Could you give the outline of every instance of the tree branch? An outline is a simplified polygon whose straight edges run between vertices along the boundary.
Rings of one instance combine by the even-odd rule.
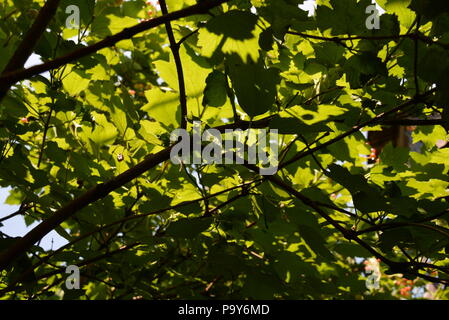
[[[77,198],[71,201],[57,211],[51,216],[42,222],[7,249],[0,253],[0,270],[5,268],[20,254],[27,251],[31,246],[42,238],[48,233],[68,218],[72,216],[78,211],[92,203],[104,197],[114,190],[122,186],[131,181],[150,169],[163,162],[169,159],[173,145],[155,154],[150,155],[144,160],[138,164],[112,179],[104,183],[95,186]],[[227,125],[215,128],[222,131],[231,126]],[[245,127],[245,122],[243,122],[242,131]],[[237,128],[239,124],[234,124],[233,127]],[[270,117],[261,120],[267,121]]]
[[[419,40],[426,43],[430,45],[434,44],[440,46],[445,49],[449,49],[449,44],[438,42],[440,41],[435,41],[430,38],[418,33],[414,33],[398,35],[373,36],[355,36],[337,37],[339,36],[331,37],[319,36],[310,34],[293,31],[287,31],[286,34],[296,35],[308,39],[312,39],[326,41],[331,41],[337,43],[341,43],[342,41],[363,40],[399,40],[405,38],[409,38],[415,40]]]
[[[105,183],[99,184],[87,191],[79,197],[71,201],[33,229],[7,249],[0,253],[0,270],[6,268],[17,256],[26,251],[35,243],[61,223],[81,209],[98,200],[104,197],[114,190],[124,185],[153,167],[169,159],[172,146],[154,154],[150,155],[143,161],[135,166]],[[309,149],[296,155],[296,156],[279,166],[281,168],[298,160],[314,152],[338,141],[358,131],[365,126],[375,123],[386,116],[404,108],[433,93],[435,89],[426,92],[422,95],[418,96],[391,110],[383,113],[344,133],[314,148]],[[331,218],[317,205],[313,202],[314,209],[318,208],[317,212],[321,212],[330,219],[329,222],[346,236],[353,231],[346,230]],[[219,131],[223,131],[228,128],[240,128],[244,130],[246,125],[251,125],[244,121],[237,123],[216,127]],[[268,116],[267,118],[261,119],[258,125],[267,125],[269,121],[273,116]],[[284,183],[273,176],[266,176],[268,180],[274,179],[273,183]],[[259,168],[253,165],[247,165],[247,167],[257,172]],[[370,247],[370,252],[377,252]],[[295,189],[295,193],[301,196]],[[251,124],[253,128],[255,122]],[[365,242],[364,246],[368,246]]]
[[[1,75],[2,77],[12,71],[17,70],[22,68],[27,60],[29,58],[47,26],[54,16],[57,10],[60,0],[48,0],[41,9],[36,19],[26,34],[6,66]],[[0,102],[4,97],[13,83],[9,82],[0,81]]]
[[[12,218],[18,215],[20,215],[24,213],[31,208],[33,207],[28,204],[22,204],[18,210],[2,218],[0,218],[0,223],[7,220]]]
[[[104,183],[99,184],[87,191],[77,198],[71,201],[57,211],[51,216],[38,225],[4,251],[0,253],[0,270],[6,268],[17,256],[26,251],[35,243],[44,237],[48,233],[68,218],[73,215],[78,211],[92,203],[104,197],[114,190],[126,184],[160,163],[169,159],[170,153],[172,147],[169,147],[157,153],[147,156],[147,158],[132,168]]]
[[[137,34],[165,23],[192,15],[205,13],[209,10],[230,0],[215,0],[213,1],[203,1],[195,5],[168,14],[151,20],[142,22],[132,27],[127,28],[116,34],[108,37],[94,44],[74,51],[68,54],[39,65],[34,66],[26,69],[16,70],[0,75],[0,86],[10,86],[17,82],[59,67],[105,48],[113,46],[119,41],[131,38]]]
[[[344,237],[349,240],[353,240],[366,249],[376,257],[388,265],[395,263],[382,255],[369,245],[358,237],[354,231],[347,229],[342,226],[329,215],[324,211],[314,201],[303,195],[295,189],[283,181],[279,178],[274,175],[272,176],[265,176],[265,178],[282,189],[293,195],[301,201],[306,205],[312,208],[331,225],[337,230],[341,232]],[[258,170],[257,166],[251,165],[244,165],[253,170]]]
[[[436,90],[435,88],[420,95],[414,97],[402,104],[388,111],[382,113],[356,126],[342,134],[334,138],[327,141],[322,144],[315,147],[299,153],[291,159],[284,162],[280,164],[279,169],[283,168],[317,151],[335,143],[351,135],[365,127],[376,123],[383,119],[387,116],[395,113],[403,109],[420,101],[434,93]]]
[[[0,295],[13,290],[16,288],[16,284],[20,282],[30,274],[39,266],[45,263],[52,257],[82,240],[97,233],[110,228],[118,224],[122,224],[129,221],[143,218],[179,208],[193,204],[205,199],[205,198],[198,198],[200,199],[189,200],[173,206],[137,215],[129,216],[123,218],[110,223],[104,226],[98,227],[95,229],[80,236],[44,257],[20,274],[16,280],[6,288],[0,291]],[[262,179],[257,179],[252,181],[228,188],[207,196],[207,199],[213,198],[225,193],[241,188],[245,190],[255,183],[256,185],[262,181]],[[243,191],[241,194],[228,200],[212,209],[211,213],[216,211],[235,200],[243,196]]]
[[[439,233],[449,239],[449,229],[447,229],[443,227],[438,226],[434,226],[426,224],[411,222],[388,222],[390,223],[386,223],[377,225],[358,231],[357,232],[358,235],[371,232],[388,230],[389,229],[405,227],[413,227],[424,228]]]
[[[359,245],[364,248],[387,265],[393,273],[403,273],[415,275],[432,282],[449,284],[449,280],[431,277],[420,273],[415,269],[430,268],[439,269],[439,267],[437,266],[426,264],[425,265],[414,262],[398,262],[391,260],[376,250],[366,242],[359,238],[357,232],[345,228],[324,211],[311,199],[305,196],[276,176],[264,176],[264,178],[296,197],[306,205],[313,209],[331,225],[343,235],[346,239],[355,241]],[[245,164],[246,167],[257,172],[259,168],[255,165]]]

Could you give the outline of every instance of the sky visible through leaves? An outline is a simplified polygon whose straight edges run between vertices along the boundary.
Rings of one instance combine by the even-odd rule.
[[[141,0],[48,0],[42,8],[42,0],[6,0],[0,4],[0,55],[5,57],[0,64],[0,220],[17,211],[16,217],[0,222],[0,298],[13,299],[449,299],[449,180],[448,176],[449,86],[449,5],[448,1],[392,0],[344,0],[162,0],[158,3]],[[269,130],[279,133],[258,151],[276,158],[276,171],[264,175],[262,158],[252,163],[250,148],[231,162],[205,162],[205,152],[218,151],[204,140],[213,137],[216,145],[237,137],[249,148],[264,145],[249,132]],[[81,270],[81,289],[72,290],[64,284],[64,268],[73,264]],[[197,128],[211,133],[201,142],[176,143],[175,132],[195,136]],[[172,152],[182,146],[199,149],[177,163]],[[68,24],[66,8],[74,4],[80,13],[75,28]],[[232,147],[225,149],[227,158],[238,151]],[[189,161],[201,154],[203,162]]]
[[[26,226],[22,218],[16,217],[4,223],[4,226],[2,227],[2,231],[11,236],[21,236],[31,229],[35,224],[28,226]],[[45,248],[49,249],[51,248],[56,249],[67,243],[67,240],[63,238],[55,232],[51,232],[51,234],[47,235],[42,241],[41,245]],[[6,205],[4,202],[8,195],[8,189],[0,188],[0,217],[5,216],[13,212],[19,208],[15,205]],[[304,4],[299,7],[309,12],[309,14],[313,14],[314,10],[315,0],[307,0]],[[29,59],[25,65],[25,67],[30,67],[38,64],[42,62],[37,54],[33,54]],[[151,1],[154,3],[157,1]]]

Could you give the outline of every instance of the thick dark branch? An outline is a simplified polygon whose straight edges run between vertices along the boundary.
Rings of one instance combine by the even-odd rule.
[[[158,26],[167,22],[175,20],[196,14],[206,13],[210,9],[230,0],[215,0],[213,1],[204,1],[192,6],[168,14],[148,21],[142,22],[130,28],[126,28],[122,31],[114,35],[106,37],[106,38],[94,44],[74,51],[66,55],[36,66],[25,69],[13,71],[6,73],[0,77],[0,86],[10,86],[17,82],[56,68],[96,52],[104,48],[110,47],[122,40],[129,39],[137,34]]]
[[[116,177],[103,184],[100,184],[87,191],[79,197],[73,200],[57,211],[50,217],[41,223],[7,249],[0,254],[0,270],[8,266],[17,256],[26,251],[35,243],[61,223],[81,209],[98,200],[104,197],[114,190],[124,185],[153,167],[169,159],[170,155],[171,147],[169,147],[156,154],[148,156],[147,159]],[[283,163],[280,168],[292,163],[318,150],[336,142],[356,132],[365,126],[372,124],[382,119],[387,116],[415,103],[434,92],[435,88],[387,112],[381,114],[348,131],[347,132],[316,147],[300,153],[288,161]],[[227,128],[240,128],[244,130],[249,123],[242,121],[238,123],[221,126],[216,128],[222,131]],[[255,122],[259,125],[267,125],[272,116],[268,116],[267,118]],[[336,224],[336,228],[343,232],[349,232],[334,221]],[[324,212],[316,204],[312,204],[320,211],[316,212]],[[258,168],[252,165],[252,169],[258,172]],[[274,179],[271,175],[268,179]],[[254,127],[254,121],[251,125]]]
[[[114,190],[122,186],[131,181],[150,169],[163,162],[169,159],[170,156],[171,146],[155,154],[150,155],[143,161],[132,168],[104,183],[99,184],[87,191],[79,197],[73,200],[58,210],[51,216],[42,222],[29,232],[0,254],[0,270],[6,268],[17,256],[26,251],[35,243],[44,237],[48,233],[68,218],[80,210],[92,203],[104,197]]]
[[[271,182],[294,196],[301,201],[306,205],[312,208],[331,225],[337,230],[341,232],[344,237],[349,240],[353,240],[363,247],[375,256],[388,265],[394,265],[395,263],[382,255],[369,245],[358,237],[356,233],[353,231],[345,228],[336,221],[328,214],[320,208],[320,206],[311,199],[303,195],[298,191],[277,177],[278,176],[265,176],[267,180]],[[245,165],[252,170],[258,170],[257,166],[249,165]]]
[[[166,29],[170,44],[170,47],[174,58],[175,66],[176,64],[178,82],[180,98],[181,112],[181,128],[186,129],[187,127],[187,103],[184,76],[182,64],[179,52],[180,45],[176,42],[173,31],[170,21],[166,21],[165,24]],[[164,15],[168,15],[167,5],[165,0],[160,0],[159,2],[161,10]]]
[[[114,190],[124,185],[159,164],[169,159],[172,146],[159,152],[149,156],[143,161],[137,165],[105,183],[98,185],[87,191],[79,197],[73,200],[57,211],[50,217],[42,222],[23,237],[14,243],[11,247],[0,253],[0,270],[5,268],[20,254],[27,251],[31,246],[42,238],[48,233],[68,218],[72,216],[78,211],[104,197]],[[239,128],[238,124],[234,124],[233,126],[229,125],[229,127]],[[218,130],[225,131],[223,127],[217,127]],[[245,123],[242,123],[242,130],[245,130]]]
[[[415,262],[396,262],[386,257],[360,238],[356,232],[345,228],[324,211],[323,211],[317,203],[311,199],[303,195],[298,191],[286,183],[276,176],[265,176],[264,178],[291,194],[308,206],[313,209],[348,240],[354,241],[368,251],[387,265],[388,265],[391,271],[395,273],[406,273],[415,275],[432,282],[449,284],[448,280],[431,277],[420,273],[416,269],[430,268],[439,269],[441,268],[435,265],[423,264]],[[259,168],[257,166],[246,164],[245,166],[252,170],[257,172]]]
[[[220,195],[240,188],[243,190],[248,190],[252,184],[257,185],[263,180],[261,179],[257,179],[252,181],[228,188],[202,198],[186,201],[176,205],[153,211],[137,215],[128,216],[103,226],[97,228],[80,236],[44,257],[39,259],[39,261],[27,269],[11,284],[6,288],[0,291],[0,296],[5,293],[13,290],[16,288],[16,284],[20,282],[24,279],[39,266],[47,262],[52,257],[82,240],[97,233],[110,228],[118,224],[122,224],[126,222],[162,213],[170,210],[174,210],[203,200],[212,198]],[[210,211],[210,213],[214,213],[225,205],[228,205],[247,193],[243,192],[238,197],[234,197],[219,205]],[[43,277],[39,277],[40,280]]]
[[[48,0],[40,11],[36,19],[26,34],[6,66],[2,73],[2,76],[9,72],[23,68],[25,63],[32,53],[36,45],[41,37],[47,26],[54,16],[57,10],[60,0]],[[0,81],[0,102],[6,94],[13,83]]]

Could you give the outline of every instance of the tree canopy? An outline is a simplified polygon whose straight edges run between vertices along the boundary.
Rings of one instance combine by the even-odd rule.
[[[0,299],[443,299],[449,297],[449,203],[448,186],[449,150],[446,146],[449,123],[449,2],[445,0],[377,0],[381,15],[370,0],[317,0],[312,13],[304,9],[302,0],[132,0],[3,0],[0,4],[0,188],[11,188],[6,203],[21,206],[16,213],[0,215]],[[243,153],[243,160],[230,163],[173,163],[170,152],[178,142],[172,134],[175,129],[184,129],[191,135],[199,121],[201,130],[214,129],[224,140],[230,133],[244,136],[243,145],[257,144],[248,133],[255,130],[277,130],[277,171],[273,174],[260,174],[261,162],[250,163],[248,150]],[[367,132],[385,134],[387,127],[402,130],[409,144],[400,145],[389,139],[380,148],[374,147]],[[1,222],[20,215],[27,225],[39,223],[22,237],[9,237]],[[53,229],[68,242],[60,248],[41,248],[40,240]],[[67,288],[66,266],[78,266],[81,278],[80,289]],[[31,56],[40,63],[24,67]],[[271,154],[268,145],[262,153]]]

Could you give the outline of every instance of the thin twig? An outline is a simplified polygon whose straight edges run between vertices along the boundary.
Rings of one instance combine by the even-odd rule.
[[[415,40],[419,40],[428,44],[435,44],[440,46],[446,49],[449,49],[449,44],[440,42],[439,41],[435,41],[430,38],[420,34],[415,33],[409,34],[395,35],[373,36],[355,36],[337,37],[339,36],[331,37],[319,36],[310,34],[292,31],[287,31],[287,34],[295,35],[300,36],[307,39],[312,39],[326,41],[331,41],[337,43],[341,43],[342,41],[365,40],[399,40],[405,38],[409,38]]]
[[[187,102],[184,75],[181,58],[179,52],[180,44],[176,42],[170,20],[165,23],[166,30],[170,44],[170,48],[172,52],[174,60],[176,66],[178,82],[180,99],[181,111],[181,128],[186,129],[187,127]],[[162,12],[164,16],[168,15],[167,5],[165,0],[159,0],[160,7]]]
[[[92,45],[78,49],[68,54],[41,64],[25,69],[15,68],[15,70],[5,73],[0,76],[0,84],[3,86],[8,87],[19,81],[23,80],[50,70],[55,69],[66,64],[96,52],[104,48],[111,47],[121,40],[129,39],[142,32],[156,27],[167,22],[175,20],[196,14],[205,13],[210,9],[230,0],[216,0],[214,1],[203,1],[195,5],[146,21],[140,23],[130,28],[126,28],[122,31],[106,38]]]
[[[374,124],[388,116],[397,112],[416,103],[421,102],[425,98],[429,96],[435,92],[437,88],[435,88],[421,95],[417,96],[394,108],[389,111],[384,112],[356,126],[342,134],[334,138],[329,140],[322,144],[298,154],[289,160],[284,162],[280,164],[279,168],[283,168],[313,153],[318,150],[322,149],[339,141],[357,132],[366,126]]]
[[[419,44],[417,36],[414,40],[414,71],[413,69],[414,74],[414,78],[416,95],[419,95],[420,93],[418,78],[418,46]],[[419,34],[420,20],[420,16],[418,15],[416,19],[417,20],[416,24],[415,35],[418,36]]]
[[[9,72],[23,68],[24,65],[32,53],[39,40],[50,22],[56,13],[60,0],[48,0],[41,9],[38,14],[38,15],[28,31],[24,36],[23,39],[8,62],[1,75],[2,77]],[[10,87],[14,83],[0,80],[0,102],[7,93]]]

